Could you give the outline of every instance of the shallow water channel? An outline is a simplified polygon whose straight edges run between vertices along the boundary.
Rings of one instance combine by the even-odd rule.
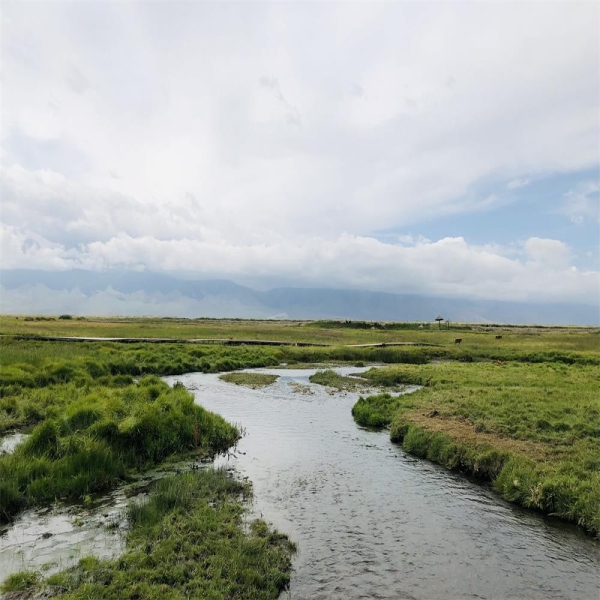
[[[218,460],[254,483],[254,511],[286,533],[299,545],[289,595],[293,599],[345,598],[434,599],[474,598],[482,599],[528,598],[593,600],[599,597],[600,544],[573,527],[510,505],[486,487],[423,460],[412,458],[389,440],[389,433],[367,431],[355,425],[350,412],[358,394],[336,392],[307,382],[313,370],[259,369],[280,376],[276,383],[263,389],[252,389],[221,381],[217,375],[195,374],[166,378],[171,383],[179,380],[195,394],[198,402],[247,430],[233,458]],[[357,373],[363,369],[339,368],[341,374]]]

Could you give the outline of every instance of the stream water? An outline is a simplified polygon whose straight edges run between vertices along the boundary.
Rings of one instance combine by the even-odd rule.
[[[494,599],[522,598],[595,600],[600,596],[600,544],[576,528],[508,504],[488,488],[428,462],[410,457],[390,441],[388,433],[367,431],[355,425],[350,412],[358,394],[338,393],[308,382],[312,370],[257,369],[280,376],[274,385],[254,390],[221,381],[217,375],[195,374],[166,378],[171,384],[178,380],[192,390],[200,404],[243,426],[246,432],[234,457],[217,460],[254,482],[254,512],[291,536],[298,546],[289,596],[294,599],[368,598],[409,599]],[[357,373],[361,368],[335,369],[342,374]]]

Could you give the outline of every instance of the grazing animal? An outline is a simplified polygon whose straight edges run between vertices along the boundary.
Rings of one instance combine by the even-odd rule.
[[[497,340],[498,340],[502,339],[502,335],[497,335],[495,336]]]
[[[456,338],[454,341],[455,344],[460,344],[462,342],[462,338]]]

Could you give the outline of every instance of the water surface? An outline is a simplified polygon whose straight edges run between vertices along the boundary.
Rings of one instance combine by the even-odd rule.
[[[192,374],[167,378],[169,382],[182,381],[196,396],[198,402],[247,430],[234,456],[216,461],[234,469],[242,477],[248,477],[254,483],[254,510],[294,539],[299,547],[289,596],[294,599],[358,598],[417,599],[497,599],[520,598],[596,600],[599,596],[600,545],[576,528],[508,504],[485,487],[428,462],[411,457],[389,441],[389,433],[367,431],[355,425],[350,412],[358,394],[336,393],[307,381],[314,370],[260,369],[281,376],[273,386],[255,390],[220,381],[218,375]],[[341,368],[335,370],[346,375],[363,369]]]

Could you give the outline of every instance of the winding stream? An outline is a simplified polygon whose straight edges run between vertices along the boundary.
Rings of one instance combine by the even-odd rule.
[[[360,429],[350,415],[357,393],[336,393],[307,381],[313,370],[259,369],[280,376],[275,385],[255,390],[220,381],[217,375],[193,374],[166,378],[171,384],[178,380],[195,393],[198,402],[247,430],[234,457],[218,460],[254,483],[254,511],[291,536],[298,545],[289,597],[295,599],[364,598],[413,599],[488,599],[527,598],[596,600],[600,595],[600,545],[576,528],[508,504],[486,487],[420,459],[414,459],[390,442],[388,433]],[[335,369],[342,374],[356,373],[362,369],[352,368]]]

